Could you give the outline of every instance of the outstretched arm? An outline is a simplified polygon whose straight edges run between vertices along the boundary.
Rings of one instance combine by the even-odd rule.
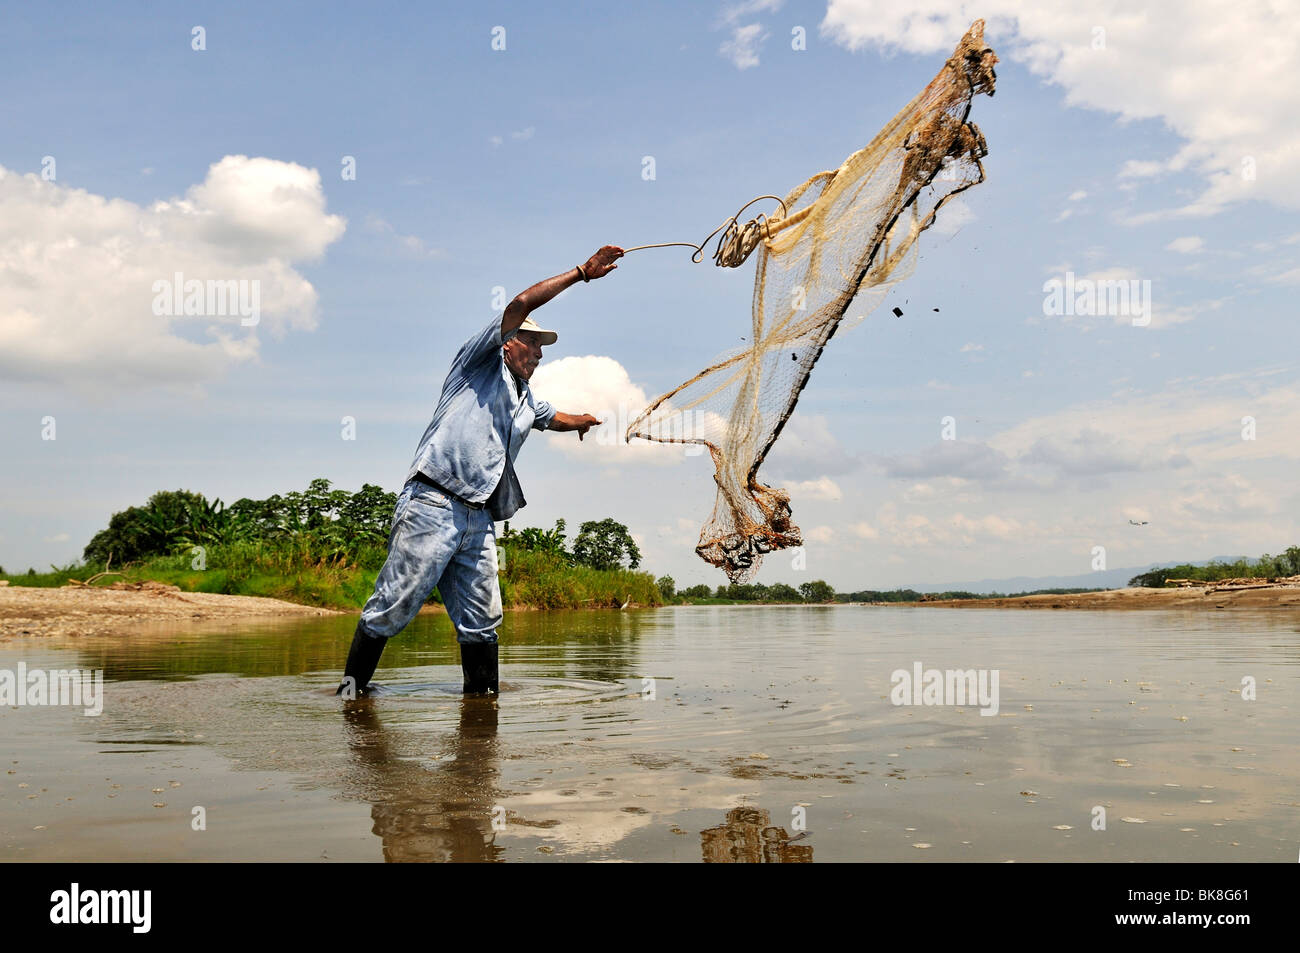
[[[560,432],[578,431],[580,442],[590,427],[601,425],[602,421],[590,415],[573,415],[560,412],[556,412],[547,429]]]
[[[537,283],[515,296],[503,313],[501,329],[503,338],[517,330],[532,311],[540,307],[573,284],[580,281],[600,278],[618,267],[613,263],[625,253],[617,246],[608,245],[601,248],[583,265]]]

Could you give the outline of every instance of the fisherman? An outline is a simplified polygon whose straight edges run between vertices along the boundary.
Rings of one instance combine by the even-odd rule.
[[[434,415],[423,436],[395,508],[387,558],[359,620],[337,694],[353,697],[368,694],[375,686],[369,684],[388,639],[402,632],[437,585],[460,646],[465,694],[498,692],[498,627],[502,621],[494,522],[509,519],[525,502],[513,463],[530,430],[577,431],[580,441],[590,428],[603,423],[592,415],[561,413],[533,395],[528,384],[546,345],[555,344],[557,333],[537,326],[530,314],[576,282],[597,279],[616,269],[623,249],[608,245],[599,249],[584,265],[536,284],[516,296],[501,315],[464,343],[453,360]]]

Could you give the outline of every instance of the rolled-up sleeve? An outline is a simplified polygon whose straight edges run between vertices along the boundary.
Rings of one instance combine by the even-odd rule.
[[[548,429],[551,422],[556,414],[556,410],[545,400],[537,399],[535,402],[535,409],[536,415],[533,424],[533,429],[540,430],[544,430]]]

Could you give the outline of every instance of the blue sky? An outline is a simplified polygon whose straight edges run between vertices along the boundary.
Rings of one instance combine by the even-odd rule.
[[[10,571],[71,561],[111,514],[161,489],[186,488],[228,501],[304,487],[312,477],[398,489],[457,346],[493,316],[493,298],[574,266],[601,245],[698,240],[754,194],[784,192],[859,148],[936,73],[971,19],[984,14],[1000,60],[997,96],[977,98],[971,115],[988,139],[987,177],[921,238],[919,266],[864,323],[831,341],[763,475],[789,491],[807,543],[803,570],[781,553],[766,561],[760,581],[826,579],[844,589],[1088,571],[1100,545],[1110,566],[1280,549],[1297,542],[1294,474],[1300,434],[1293,295],[1300,278],[1300,148],[1288,64],[1300,47],[1300,23],[1254,3],[1081,3],[1059,13],[1009,2],[801,3],[761,0],[741,4],[553,5],[134,4],[7,8],[0,37],[0,69],[8,92],[0,151],[0,564]],[[574,288],[533,316],[561,333],[533,380],[536,392],[570,413],[629,408],[683,382],[746,333],[754,270],[692,265],[684,248],[631,253],[606,280]],[[525,526],[616,517],[641,539],[647,567],[688,584],[724,579],[692,553],[715,492],[707,458],[613,440],[613,420],[603,441],[534,433],[520,460]],[[191,277],[260,277],[262,320],[157,317],[149,285],[179,270]],[[1153,321],[1045,315],[1044,282],[1066,274],[1150,281]],[[956,418],[956,441],[940,440],[942,417]],[[342,417],[356,418],[357,440],[340,439]],[[1256,418],[1256,439],[1242,440],[1242,417]],[[57,439],[42,440],[44,417],[55,417]],[[206,49],[192,50],[193,27],[203,26]]]

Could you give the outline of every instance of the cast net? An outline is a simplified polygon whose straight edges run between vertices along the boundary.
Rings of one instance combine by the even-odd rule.
[[[716,468],[717,499],[695,550],[704,560],[724,570],[732,583],[750,580],[767,552],[802,545],[801,531],[792,523],[789,493],[760,483],[758,470],[783,429],[826,344],[839,328],[859,323],[914,266],[918,238],[948,199],[984,179],[985,138],[968,118],[973,95],[994,92],[996,55],[983,43],[983,21],[975,21],[937,76],[864,147],[847,158],[837,170],[816,174],[786,195],[781,208],[742,227],[734,224],[720,241],[717,263],[738,266],[756,248],[751,334],[745,347],[726,354],[680,386],[654,400],[629,426],[626,436],[668,443],[693,443],[707,445]]]

